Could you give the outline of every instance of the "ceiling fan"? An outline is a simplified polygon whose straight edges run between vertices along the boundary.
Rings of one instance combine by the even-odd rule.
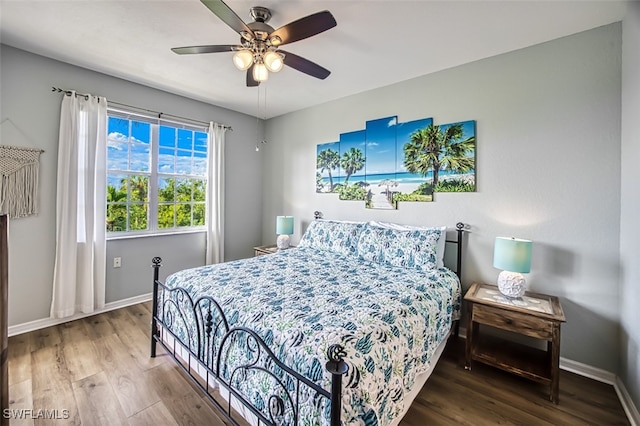
[[[306,74],[323,80],[330,75],[330,71],[315,63],[297,55],[280,49],[282,45],[298,41],[313,36],[330,29],[337,25],[336,21],[329,11],[321,11],[302,18],[276,29],[267,24],[271,17],[271,12],[268,8],[256,6],[250,9],[251,16],[255,21],[247,24],[226,4],[221,0],[200,0],[206,7],[241,36],[240,45],[213,45],[178,47],[170,49],[176,54],[201,54],[205,53],[234,52],[233,62],[240,70],[247,70],[246,83],[248,87],[254,87],[268,79],[269,71],[278,72],[286,65]]]

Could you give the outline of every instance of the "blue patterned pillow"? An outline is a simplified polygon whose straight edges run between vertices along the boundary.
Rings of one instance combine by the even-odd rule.
[[[393,229],[398,231],[415,230],[420,230],[439,229],[441,232],[441,236],[439,239],[436,250],[437,268],[441,268],[444,267],[444,255],[446,244],[447,230],[446,226],[439,227],[427,226],[403,225],[389,222],[369,221],[368,225],[377,227]]]
[[[398,267],[413,268],[420,270],[437,269],[437,248],[442,232],[440,228],[405,230],[397,230],[372,226],[368,226],[362,231],[357,247],[357,252],[359,256],[366,260]]]
[[[360,235],[362,231],[365,227],[365,223],[355,222],[346,222],[323,220],[318,219],[312,222],[306,231],[297,247],[309,247],[324,250],[332,251],[346,255],[356,256],[357,252],[357,247]]]

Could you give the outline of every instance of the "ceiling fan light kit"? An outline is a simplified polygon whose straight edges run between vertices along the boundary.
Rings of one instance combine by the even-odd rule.
[[[268,80],[268,71],[273,72],[278,72],[284,67],[284,55],[280,53],[270,50],[263,54],[259,52],[255,54],[253,50],[244,49],[236,52],[233,57],[233,64],[240,70],[247,70],[253,65],[252,75],[255,81],[260,82]]]
[[[321,79],[328,77],[330,71],[313,62],[294,54],[279,50],[279,46],[308,38],[332,28],[337,25],[335,19],[329,11],[318,12],[299,19],[275,30],[267,23],[270,19],[272,14],[268,8],[258,6],[250,8],[250,13],[255,22],[247,24],[227,5],[221,0],[200,0],[205,6],[231,28],[241,36],[240,45],[212,45],[179,47],[171,50],[178,54],[194,54],[228,52],[234,52],[233,63],[240,70],[247,71],[246,83],[248,87],[254,87],[267,80],[270,72],[278,72],[286,65],[311,76]]]
[[[253,67],[253,78],[258,82],[262,82],[268,80],[269,74],[267,68],[264,63],[260,62],[257,62]]]
[[[277,52],[273,51],[269,51],[264,54],[263,61],[267,69],[272,72],[279,72],[283,68],[284,64],[284,56]]]
[[[234,54],[233,59],[234,65],[240,70],[248,70],[253,63],[253,53],[248,50],[240,50]]]

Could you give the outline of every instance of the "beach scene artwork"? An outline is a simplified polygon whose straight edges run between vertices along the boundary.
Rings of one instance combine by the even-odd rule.
[[[439,125],[433,124],[433,119],[429,118],[400,123],[395,115],[366,122],[365,129],[341,134],[339,141],[317,145],[316,193],[337,193],[340,200],[362,201],[368,209],[397,209],[400,202],[432,202],[436,192],[472,192],[476,191],[475,174],[476,142],[475,121],[469,121]]]

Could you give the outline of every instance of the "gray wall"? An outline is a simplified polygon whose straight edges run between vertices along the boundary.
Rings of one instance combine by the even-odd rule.
[[[622,111],[622,169],[621,190],[622,194],[621,215],[621,237],[620,246],[622,270],[621,299],[621,347],[620,352],[622,360],[621,376],[626,388],[635,402],[636,407],[640,407],[640,311],[638,307],[640,300],[640,255],[640,226],[638,226],[638,212],[640,212],[640,171],[639,163],[640,155],[640,127],[637,120],[640,115],[640,2],[630,2],[628,10],[623,22]]]
[[[204,121],[212,120],[232,126],[234,130],[227,133],[226,141],[225,256],[227,260],[250,256],[254,245],[260,241],[262,199],[260,187],[254,184],[260,181],[262,170],[261,153],[255,152],[256,118],[185,98],[26,52],[1,44],[1,76],[0,121],[8,119],[2,126],[2,144],[42,148],[46,152],[41,156],[40,179],[40,199],[41,213],[37,216],[14,220],[10,224],[10,247],[9,326],[49,317],[52,288],[52,278],[55,255],[55,204],[57,151],[61,95],[50,92],[53,86],[101,95],[118,102]],[[164,276],[171,271],[204,263],[204,233],[174,236],[149,237],[112,241],[107,244],[107,303],[151,292],[150,258],[158,254],[165,258]],[[122,256],[122,268],[117,270],[112,268],[112,256]]]
[[[264,166],[263,242],[274,241],[274,216],[285,213],[296,217],[295,243],[316,209],[324,212],[325,218],[364,220],[376,219],[411,224],[454,225],[457,220],[471,224],[463,282],[465,289],[475,280],[495,282],[499,271],[492,267],[493,242],[496,236],[514,236],[534,240],[532,270],[527,278],[531,289],[560,296],[568,320],[562,331],[561,356],[613,372],[618,370],[619,327],[620,237],[620,171],[621,63],[621,27],[618,23],[360,94],[268,120],[267,127],[268,146]],[[338,140],[340,133],[364,128],[365,121],[397,114],[399,122],[433,116],[436,125],[466,120],[477,120],[477,193],[437,194],[434,203],[403,203],[397,211],[366,210],[362,202],[339,201],[336,194],[315,194],[315,145]]]

